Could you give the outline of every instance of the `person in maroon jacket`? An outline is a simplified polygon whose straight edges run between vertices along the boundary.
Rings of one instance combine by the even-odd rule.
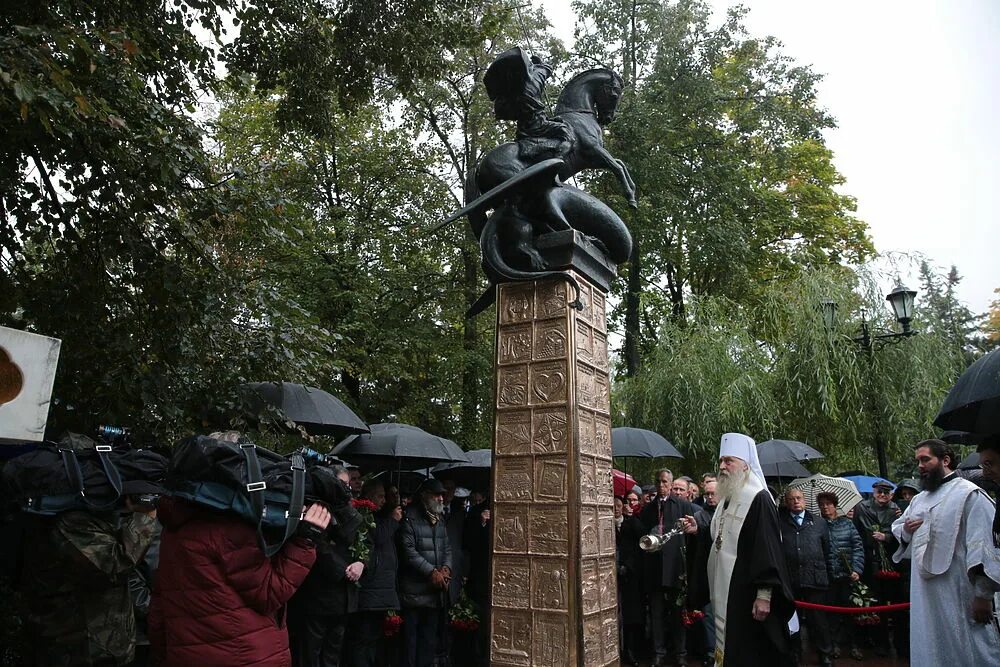
[[[177,498],[162,497],[158,509],[158,515],[163,526],[159,566],[149,615],[148,628],[153,664],[162,667],[288,667],[291,663],[285,617],[285,605],[307,576],[316,558],[314,539],[319,537],[330,522],[330,512],[320,504],[310,505],[303,518],[298,535],[289,540],[275,556],[267,558],[258,543],[256,527],[230,515],[211,511]]]

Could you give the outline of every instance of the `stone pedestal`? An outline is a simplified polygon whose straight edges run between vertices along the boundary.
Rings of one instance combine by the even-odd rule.
[[[565,279],[555,278],[499,285],[497,298],[496,401],[494,452],[491,591],[492,597],[490,663],[494,667],[618,666],[617,596],[606,314],[606,277],[588,270],[589,278],[575,268],[570,269],[581,285],[582,311],[569,306],[575,291]],[[567,260],[577,267],[573,254],[592,255],[594,249],[577,236],[569,237]],[[567,243],[557,243],[565,253]]]

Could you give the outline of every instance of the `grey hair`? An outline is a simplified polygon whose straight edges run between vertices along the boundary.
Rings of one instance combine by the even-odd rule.
[[[243,438],[243,434],[241,432],[234,430],[228,430],[226,431],[219,431],[211,433],[209,437],[213,439],[226,442],[237,443]]]
[[[328,467],[334,476],[339,478],[343,474],[349,475],[348,469],[344,465],[335,464]]]
[[[654,482],[659,480],[660,474],[666,473],[670,477],[672,482],[674,478],[674,475],[670,469],[664,468],[656,471],[654,478]]]

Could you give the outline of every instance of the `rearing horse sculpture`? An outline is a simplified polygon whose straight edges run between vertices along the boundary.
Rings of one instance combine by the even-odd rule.
[[[623,89],[622,79],[610,69],[592,69],[577,75],[562,90],[552,118],[545,118],[539,97],[549,69],[536,58],[529,64],[521,49],[512,49],[500,55],[488,71],[484,80],[499,119],[518,120],[518,139],[490,150],[478,165],[473,186],[482,195],[444,221],[442,226],[467,214],[481,245],[485,272],[493,284],[507,280],[530,280],[552,275],[562,276],[577,284],[566,272],[549,270],[535,246],[535,238],[544,232],[574,229],[589,237],[615,264],[628,260],[632,244],[631,237],[620,217],[601,201],[564,181],[584,169],[608,169],[615,174],[630,205],[636,206],[636,187],[624,163],[611,155],[603,146],[603,126],[612,121]],[[492,301],[492,289],[472,308],[470,314],[478,313]]]

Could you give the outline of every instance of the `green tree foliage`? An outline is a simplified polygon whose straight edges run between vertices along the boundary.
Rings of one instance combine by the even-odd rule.
[[[952,265],[946,274],[940,275],[934,271],[926,259],[920,263],[919,273],[922,300],[925,309],[927,326],[938,332],[949,340],[956,351],[963,353],[970,364],[978,354],[986,348],[987,342],[981,334],[983,317],[975,314],[957,298],[957,289],[962,279],[956,266]]]
[[[945,335],[931,331],[877,348],[870,356],[852,339],[860,330],[860,313],[865,310],[871,327],[889,329],[891,317],[876,282],[869,276],[846,277],[841,271],[807,271],[798,281],[771,283],[752,307],[721,296],[693,297],[686,319],[666,318],[658,334],[658,342],[639,374],[618,384],[614,396],[616,421],[657,430],[672,440],[692,460],[683,462],[685,470],[711,469],[722,432],[741,431],[761,441],[772,438],[801,440],[819,449],[828,457],[814,465],[814,471],[833,473],[849,468],[877,472],[874,444],[877,437],[885,440],[890,461],[907,462],[912,443],[935,434],[931,423],[945,395],[966,364]],[[825,329],[818,304],[832,297],[849,316],[839,321],[831,332]],[[924,310],[919,310],[915,326],[923,329]]]
[[[231,72],[245,81],[269,55],[281,55],[284,69],[263,84],[291,108],[309,101],[283,94],[317,85],[302,79],[316,68],[294,68],[296,44],[310,43],[310,62],[336,62],[344,73],[323,87],[361,106],[375,88],[374,77],[424,73],[427,67],[408,68],[407,62],[436,63],[445,39],[459,39],[466,29],[464,4],[445,2],[367,3],[367,27],[384,46],[406,32],[406,62],[392,49],[356,50],[357,42],[370,43],[361,31],[360,3],[308,3],[312,11],[298,15],[283,10],[304,3],[181,0],[177,2],[87,2],[63,0],[43,3],[6,3],[0,17],[0,321],[64,339],[52,415],[55,427],[90,428],[97,421],[123,422],[164,438],[197,426],[210,407],[232,402],[236,385],[245,380],[282,379],[317,382],[330,375],[339,360],[331,353],[337,338],[320,324],[338,324],[303,307],[306,296],[268,273],[283,274],[254,254],[262,247],[294,262],[302,231],[275,192],[260,188],[253,170],[247,178],[212,157],[209,130],[198,107],[219,91],[218,56],[229,16],[242,28],[226,48]],[[337,40],[309,42],[308,35],[320,25]],[[281,23],[256,22],[248,29],[246,19],[269,15]]]
[[[690,297],[713,295],[747,304],[764,283],[794,279],[802,269],[865,259],[874,253],[863,222],[854,217],[855,201],[837,190],[844,183],[820,134],[835,123],[816,100],[817,74],[780,53],[777,40],[749,37],[743,25],[744,10],[731,10],[719,27],[710,26],[711,8],[702,0],[655,3],[581,1],[574,4],[580,16],[577,48],[582,54],[624,68],[632,85],[609,137],[610,150],[629,165],[640,191],[640,209],[627,218],[637,246],[619,289],[623,304],[613,314],[625,331],[625,373],[636,372],[640,353],[653,345],[657,323],[664,315],[681,316]],[[602,196],[622,204],[612,184],[605,178],[597,187]]]

